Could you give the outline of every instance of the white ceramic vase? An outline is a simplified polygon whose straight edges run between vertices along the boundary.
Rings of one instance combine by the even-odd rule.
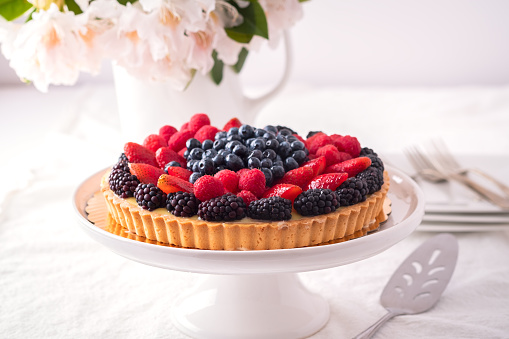
[[[207,113],[211,119],[212,124],[219,128],[223,126],[231,117],[236,117],[243,123],[252,124],[259,110],[278,94],[283,89],[287,82],[290,74],[292,61],[291,44],[289,34],[285,32],[284,39],[286,59],[284,73],[272,90],[256,98],[246,96],[240,82],[239,76],[228,66],[224,67],[223,79],[219,85],[215,84],[208,75],[196,74],[189,86],[183,91],[174,90],[169,84],[144,81],[129,74],[124,68],[114,65],[113,70],[118,106],[121,128],[124,141],[132,141],[141,143],[146,136],[153,133],[157,133],[161,126],[168,124],[178,128],[190,118],[194,113]]]

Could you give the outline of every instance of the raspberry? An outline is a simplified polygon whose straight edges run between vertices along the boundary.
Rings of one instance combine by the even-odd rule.
[[[319,133],[324,133],[320,131],[311,131],[309,132],[308,133],[306,137],[306,139],[308,139],[315,135]]]
[[[246,211],[247,207],[242,198],[229,193],[218,197],[216,197],[201,203],[198,208],[198,216],[202,219],[208,221],[230,221],[243,219],[246,215]]]
[[[192,138],[194,134],[193,132],[188,130],[183,130],[185,131],[180,131],[172,135],[168,141],[168,147],[176,152],[180,151],[181,149],[185,147],[186,141],[190,138]]]
[[[147,210],[152,211],[163,206],[166,203],[167,197],[166,193],[165,193],[153,184],[139,184],[136,189],[134,195],[139,206]]]
[[[194,115],[193,115],[190,120],[188,124],[187,129],[195,133],[202,127],[208,125],[210,125],[210,121],[209,116],[203,113],[198,113]]]
[[[310,154],[316,154],[316,153],[319,148],[329,144],[331,144],[332,141],[330,137],[325,134],[326,133],[319,132],[306,140],[306,146],[309,151]]]
[[[120,169],[114,169],[109,176],[109,186],[112,191],[118,196],[124,199],[129,197],[133,197],[137,186],[141,183],[136,176],[129,173]]]
[[[238,175],[234,172],[230,170],[226,169],[225,169],[218,172],[213,176],[218,179],[219,179],[222,183],[226,191],[232,193],[236,193],[238,189],[238,185],[239,179]]]
[[[222,130],[224,131],[228,131],[233,127],[238,127],[242,126],[242,124],[239,120],[238,118],[232,118],[225,124]]]
[[[331,144],[320,147],[317,151],[316,154],[318,156],[324,156],[326,159],[326,166],[330,166],[346,160],[348,160],[352,158],[348,153],[344,152],[340,152],[334,145]]]
[[[172,193],[168,194],[166,203],[166,207],[169,212],[176,216],[181,217],[190,217],[198,213],[198,207],[201,202],[199,201],[193,193],[178,191],[180,192]]]
[[[181,131],[181,132],[189,129],[188,126],[189,126],[189,122],[184,123],[180,128],[179,131]]]
[[[265,190],[265,183],[266,181],[265,176],[261,170],[257,169],[253,169],[243,172],[239,179],[239,190],[247,190],[251,192],[258,198],[262,196]]]
[[[194,184],[194,193],[199,200],[204,201],[221,196],[225,194],[224,186],[220,180],[209,175],[205,175],[196,180]]]
[[[378,169],[374,167],[370,167],[365,170],[357,175],[358,178],[361,178],[366,180],[368,190],[368,194],[372,194],[381,189],[382,186],[384,182],[383,176],[383,172]]]
[[[368,186],[366,180],[362,178],[353,177],[348,179],[335,190],[339,198],[340,206],[348,206],[356,204],[365,201],[368,193]]]
[[[208,139],[210,140],[214,140],[214,138],[218,130],[215,126],[207,125],[202,127],[198,130],[194,136],[194,138],[200,141],[201,142]]]
[[[354,137],[348,135],[344,136],[339,135],[335,134],[331,135],[331,139],[334,146],[336,146],[339,151],[348,153],[354,158],[359,156],[361,148],[359,141]]]
[[[241,190],[237,195],[237,196],[242,198],[247,206],[249,206],[251,202],[257,200],[256,196],[252,193],[251,192],[246,190]]]
[[[298,213],[304,216],[310,216],[326,214],[334,212],[339,205],[339,200],[336,192],[330,189],[311,189],[304,192],[297,197],[294,202],[294,207]]]
[[[160,148],[162,147],[166,147],[167,145],[167,141],[162,137],[158,134],[150,134],[145,138],[143,142],[143,146],[155,152]]]
[[[263,220],[269,220],[276,221],[287,220],[291,219],[292,205],[292,201],[276,196],[272,196],[274,197],[264,198],[254,201],[249,205],[248,212],[248,216],[254,219]]]
[[[168,125],[164,125],[166,126],[162,126],[159,130],[159,134],[167,143],[171,136],[177,132],[177,130],[175,127]]]
[[[133,142],[129,142],[124,145],[124,152],[130,164],[131,163],[141,163],[151,165],[157,167],[158,165],[155,156],[155,152],[139,144]]]

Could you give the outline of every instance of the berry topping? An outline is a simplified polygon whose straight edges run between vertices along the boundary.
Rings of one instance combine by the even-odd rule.
[[[124,145],[124,153],[130,163],[141,163],[150,165],[154,166],[158,166],[155,156],[155,152],[139,144],[133,142],[129,142]]]
[[[152,183],[150,184],[156,185],[160,176],[166,172],[158,167],[152,166],[147,164],[139,163],[129,163],[130,173],[136,176],[141,183],[147,184]]]
[[[145,138],[143,142],[143,146],[155,152],[160,148],[162,147],[166,147],[167,145],[167,141],[162,137],[158,134],[150,134]]]
[[[373,154],[377,156],[377,152],[376,154],[373,149],[367,147],[363,147],[362,149],[361,147],[360,155],[358,156],[366,156],[370,154]]]
[[[294,202],[294,207],[298,213],[304,216],[310,216],[326,214],[334,212],[339,205],[339,200],[336,192],[330,189],[311,189],[304,192],[297,197]]]
[[[257,198],[261,197],[265,191],[265,180],[266,182],[265,176],[261,170],[257,169],[250,169],[252,170],[247,170],[240,175],[239,182],[239,190],[247,190],[253,193]]]
[[[122,153],[119,158],[117,162],[113,167],[112,169],[114,170],[118,169],[122,170],[126,172],[129,172],[129,168],[128,164],[129,162],[125,154],[123,153]]]
[[[301,166],[304,167],[309,167],[313,169],[313,176],[315,177],[323,173],[326,167],[326,159],[323,155],[319,157],[308,161]]]
[[[366,180],[361,178],[353,177],[348,179],[337,188],[336,192],[339,198],[340,206],[348,206],[356,204],[365,201],[368,193],[368,186]]]
[[[242,198],[229,193],[227,194],[213,198],[209,200],[201,202],[198,208],[198,216],[202,219],[208,221],[230,221],[243,219],[246,215],[247,208]]]
[[[245,190],[243,190],[238,193],[237,192],[237,196],[242,198],[247,206],[249,206],[251,202],[252,202],[258,199],[257,198],[254,194],[249,191]]]
[[[182,130],[172,135],[168,141],[168,147],[176,152],[178,152],[185,147],[186,143],[186,141],[194,136],[194,132],[187,130]]]
[[[316,154],[317,150],[322,147],[326,145],[331,144],[332,142],[331,138],[324,133],[320,132],[315,134],[306,140],[306,146],[310,153],[312,154]]]
[[[186,163],[185,159],[176,152],[170,148],[168,147],[160,147],[155,153],[155,157],[158,164],[160,168],[165,168],[167,164],[173,161],[179,162],[178,163],[183,167]]]
[[[359,141],[354,137],[348,135],[344,136],[337,135],[336,134],[331,135],[332,144],[337,147],[338,150],[350,154],[352,158],[358,157],[360,155],[361,147]]]
[[[371,167],[374,167],[378,169],[383,172],[384,170],[384,165],[382,160],[375,154],[369,154],[365,156],[368,157],[371,161]]]
[[[163,174],[159,178],[157,182],[157,187],[167,194],[180,191],[193,192],[193,185],[188,181],[172,175]]]
[[[139,206],[147,210],[152,211],[158,208],[163,207],[166,202],[167,196],[163,191],[153,184],[139,184],[136,189],[134,195]]]
[[[209,175],[204,175],[196,180],[194,183],[194,193],[199,200],[204,201],[221,196],[225,194],[225,190],[223,184],[219,179]]]
[[[268,198],[264,198],[251,202],[248,208],[248,216],[254,219],[278,221],[283,220],[287,220],[291,219],[292,205],[292,201],[277,196],[273,196]]]
[[[264,193],[263,198],[266,198],[274,196],[278,196],[289,200],[293,202],[298,195],[302,193],[302,188],[296,185],[290,184],[278,184],[276,185],[275,185],[269,189]]]
[[[329,189],[334,190],[345,181],[348,177],[348,173],[329,173],[327,174],[323,174],[316,177],[304,188],[304,190],[315,189]]]
[[[168,125],[163,125],[159,130],[159,134],[167,143],[171,136],[177,132],[177,130],[175,127]]]
[[[340,152],[334,145],[330,144],[328,145],[323,146],[317,150],[316,155],[319,156],[323,156],[326,158],[326,162],[327,166],[329,166],[348,160],[352,158],[353,157],[349,154],[345,152]]]
[[[187,128],[188,129],[194,133],[196,133],[199,129],[203,127],[203,126],[210,125],[210,120],[208,116],[208,115],[202,113],[199,113],[195,114],[191,117],[189,122]]]
[[[378,169],[374,167],[369,167],[369,168],[362,172],[358,174],[357,178],[365,179],[367,184],[368,192],[368,194],[372,194],[377,191],[380,190],[384,182],[383,176],[383,172]]]
[[[218,179],[222,182],[222,183],[226,192],[235,193],[238,191],[238,187],[239,179],[237,173],[227,169],[225,169],[218,172],[213,176]]]
[[[347,173],[349,177],[353,177],[368,168],[371,164],[371,159],[367,157],[360,157],[347,160],[342,162],[328,167],[326,168],[325,173]]]
[[[218,130],[215,126],[207,125],[202,127],[195,133],[194,137],[201,142],[202,142],[208,139],[213,140]]]
[[[188,181],[190,176],[191,176],[192,172],[188,170],[181,167],[175,166],[169,166],[165,168],[165,170],[168,175],[177,177],[184,180]]]
[[[242,124],[239,120],[238,118],[232,118],[225,124],[222,130],[225,131],[231,130],[230,129],[230,128],[235,127],[240,127]]]
[[[140,182],[136,176],[129,173],[121,169],[113,169],[109,176],[109,186],[112,191],[118,196],[124,199],[129,197],[133,197],[136,188]]]
[[[279,184],[292,184],[298,186],[302,188],[306,187],[309,182],[314,178],[314,170],[310,167],[301,167],[288,171],[278,183]]]
[[[198,207],[201,202],[199,201],[193,193],[179,191],[177,192],[168,194],[166,203],[166,207],[169,212],[176,216],[181,217],[190,217],[198,213]]]

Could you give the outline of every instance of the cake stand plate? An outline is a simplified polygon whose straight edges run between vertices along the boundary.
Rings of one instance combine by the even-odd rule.
[[[302,284],[297,273],[329,268],[356,262],[378,254],[391,247],[411,234],[420,223],[424,214],[424,194],[413,180],[397,169],[386,166],[392,183],[388,195],[392,203],[392,211],[388,219],[377,231],[362,237],[339,243],[319,246],[290,249],[247,251],[220,251],[191,249],[162,246],[126,238],[110,233],[89,221],[85,210],[87,203],[98,190],[100,181],[105,171],[99,172],[85,180],[75,192],[73,202],[80,226],[88,235],[114,252],[131,260],[160,268],[204,274],[202,282],[178,299],[172,308],[172,321],[181,331],[194,338],[304,338],[317,332],[327,323],[329,316],[329,305],[323,298],[308,291]]]

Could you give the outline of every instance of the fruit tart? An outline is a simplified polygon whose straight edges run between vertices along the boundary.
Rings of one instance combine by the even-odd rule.
[[[156,133],[147,136],[142,144],[127,142],[117,162],[104,176],[100,185],[111,216],[115,222],[138,236],[179,247],[213,250],[260,250],[281,249],[320,245],[351,238],[377,228],[383,208],[383,203],[389,188],[389,180],[382,161],[372,149],[361,146],[356,137],[312,131],[304,138],[288,127],[270,125],[260,129],[243,123],[234,118],[220,129],[212,125],[208,116],[200,113],[195,115],[178,130],[167,124]]]

